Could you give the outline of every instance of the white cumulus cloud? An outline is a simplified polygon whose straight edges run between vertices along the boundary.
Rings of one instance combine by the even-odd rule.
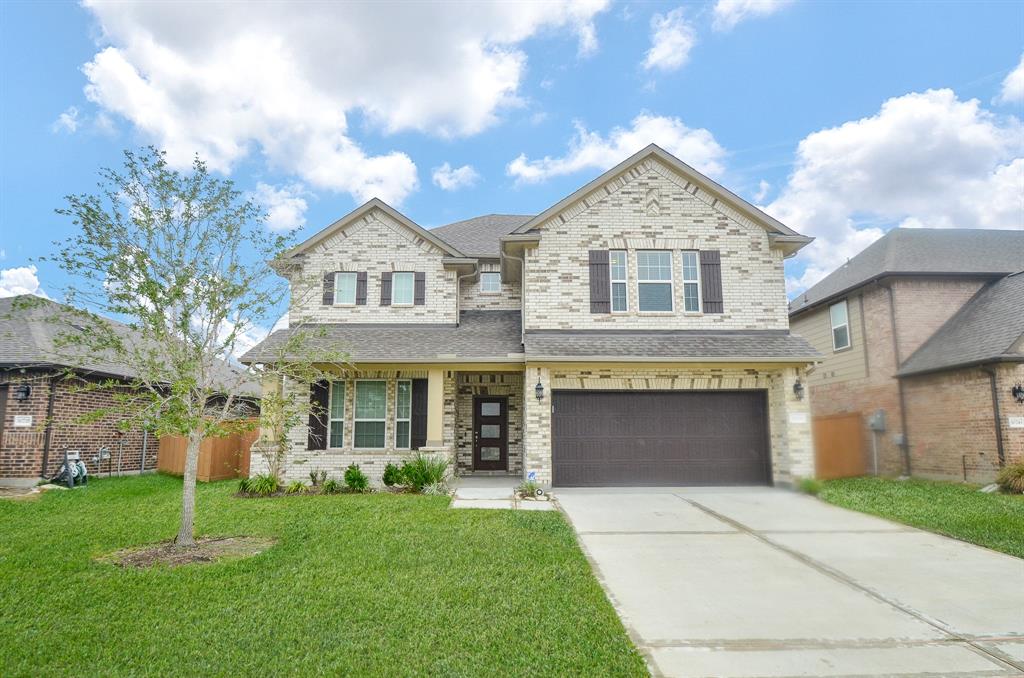
[[[33,294],[38,296],[47,297],[46,293],[42,290],[37,274],[38,270],[34,264],[29,266],[9,268],[0,270],[0,298],[16,296],[26,294]]]
[[[605,138],[600,133],[588,131],[581,123],[576,123],[576,136],[570,141],[568,152],[562,157],[547,156],[531,161],[523,153],[507,165],[506,172],[520,183],[538,183],[553,177],[571,174],[586,169],[607,170],[651,143],[655,143],[704,174],[717,175],[723,171],[722,161],[726,153],[708,130],[688,128],[679,118],[658,116],[643,113],[634,118],[629,128],[614,127]]]
[[[432,175],[433,183],[445,191],[454,191],[466,187],[470,187],[476,184],[480,177],[478,173],[472,166],[467,164],[457,168],[452,168],[449,162],[445,162],[442,166],[434,168]]]
[[[51,125],[51,129],[53,133],[66,132],[64,133],[72,134],[76,132],[80,124],[79,117],[79,110],[74,106],[68,106]]]
[[[1006,77],[1003,81],[1000,93],[997,97],[997,103],[1009,103],[1024,102],[1024,55],[1023,53],[1018,64]]]
[[[729,31],[739,23],[749,18],[768,16],[775,13],[791,4],[793,0],[717,0],[713,9],[713,29],[720,31]]]
[[[798,145],[795,168],[784,188],[766,210],[792,228],[818,239],[798,255],[808,268],[800,278],[789,282],[794,291],[811,285],[882,235],[888,225],[937,227],[1022,229],[1024,223],[1024,128],[1018,118],[997,116],[981,107],[976,99],[961,101],[952,90],[942,89],[908,94],[885,101],[877,114],[810,134]]]
[[[305,213],[308,207],[306,200],[302,197],[305,191],[301,185],[294,184],[278,187],[260,182],[252,195],[253,199],[263,207],[267,214],[266,225],[270,230],[279,232],[290,230],[304,226],[306,222]]]
[[[102,47],[84,67],[87,97],[104,111],[125,118],[153,142],[167,150],[172,164],[186,166],[197,151],[215,170],[228,171],[246,155],[259,151],[273,168],[294,174],[313,187],[349,193],[361,201],[375,196],[397,205],[418,186],[416,167],[407,155],[398,151],[367,152],[353,138],[349,120],[354,113],[385,133],[411,130],[442,137],[473,135],[498,121],[501,111],[523,104],[518,92],[528,62],[520,44],[533,37],[569,32],[577,38],[582,54],[597,48],[593,17],[606,9],[608,0],[564,0],[540,3],[482,3],[467,11],[466,5],[396,2],[303,4],[300,11],[287,2],[235,3],[120,3],[85,0],[101,29]]]
[[[651,46],[644,57],[643,66],[646,70],[674,71],[683,66],[688,60],[690,52],[696,42],[696,32],[693,26],[685,17],[683,8],[679,7],[665,14],[655,14],[651,20]]]

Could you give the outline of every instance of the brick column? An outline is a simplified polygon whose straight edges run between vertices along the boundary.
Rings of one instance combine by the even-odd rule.
[[[545,367],[526,367],[524,383],[524,442],[525,452],[524,475],[527,480],[531,479],[544,486],[550,486],[552,482],[551,437],[551,394],[549,370]],[[536,398],[535,388],[538,381],[543,386],[544,396],[541,401]]]
[[[781,486],[792,486],[798,479],[815,476],[815,462],[811,430],[810,393],[804,368],[784,368],[773,376],[769,393],[772,469],[774,484]],[[804,387],[802,399],[798,399],[793,388],[798,378]]]

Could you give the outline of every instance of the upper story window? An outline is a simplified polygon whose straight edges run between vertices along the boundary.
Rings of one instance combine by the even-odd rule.
[[[829,311],[833,348],[836,351],[849,348],[851,344],[848,319],[848,312],[847,301],[843,300],[830,306]]]
[[[640,312],[671,312],[673,308],[672,255],[670,251],[641,250],[636,252],[637,262],[638,304]]]
[[[385,447],[386,412],[387,407],[386,390],[386,382],[382,380],[358,380],[355,384],[354,441],[354,448],[373,449],[380,449]]]
[[[627,252],[623,250],[610,250],[609,255],[610,290],[611,312],[628,312],[627,277]]]
[[[501,276],[500,272],[482,272],[480,275],[480,289],[482,293],[501,293]]]
[[[329,397],[329,448],[340,448],[344,447],[345,393],[346,386],[345,382],[341,381],[332,381]]]
[[[334,305],[355,305],[356,301],[357,273],[353,272],[336,272],[335,277]]]
[[[682,273],[683,289],[684,311],[690,313],[700,313],[700,290],[699,261],[698,252],[694,251],[681,251],[682,261]]]
[[[394,272],[392,280],[392,305],[413,305],[414,299],[414,272]]]

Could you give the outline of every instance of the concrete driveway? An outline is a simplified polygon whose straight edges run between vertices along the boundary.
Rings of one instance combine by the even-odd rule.
[[[1024,675],[1024,560],[833,506],[794,492],[764,488],[720,489],[560,489],[554,494],[576,529],[601,582],[656,676],[990,676]]]

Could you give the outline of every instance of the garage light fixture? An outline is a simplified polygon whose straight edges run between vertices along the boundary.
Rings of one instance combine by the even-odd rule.
[[[1024,404],[1024,385],[1018,384],[1011,388],[1011,394],[1014,399],[1018,403]]]
[[[797,400],[802,400],[804,393],[804,387],[801,381],[797,379],[793,386],[793,392]]]
[[[544,388],[542,382],[538,381],[535,387],[535,394],[538,401],[542,401],[544,397]]]

